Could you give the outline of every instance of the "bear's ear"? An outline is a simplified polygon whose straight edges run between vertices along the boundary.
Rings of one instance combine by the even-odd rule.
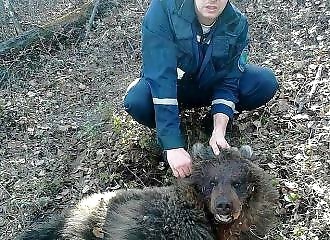
[[[199,143],[195,143],[192,147],[191,154],[193,159],[203,159],[204,154],[205,150],[205,146],[201,143],[197,142]]]
[[[226,151],[231,154],[231,157],[235,157],[240,158],[241,156],[240,150],[239,149],[235,147],[232,147],[228,150]]]
[[[197,142],[199,143],[195,143],[192,148],[191,153],[193,160],[207,160],[215,158],[212,150],[210,146],[205,147],[205,145],[201,143]]]
[[[179,178],[178,180],[181,184],[183,186],[195,186],[196,182],[197,184],[198,179],[196,179],[194,174],[191,174],[190,176],[183,178]]]
[[[251,147],[252,146],[247,145],[243,145],[242,147],[241,145],[240,152],[241,157],[243,157],[243,158],[251,160],[253,155],[253,151]]]

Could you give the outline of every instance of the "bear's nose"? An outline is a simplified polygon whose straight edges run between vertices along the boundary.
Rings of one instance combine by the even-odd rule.
[[[232,203],[224,199],[219,199],[216,203],[216,208],[222,212],[224,214],[229,214],[232,210]]]

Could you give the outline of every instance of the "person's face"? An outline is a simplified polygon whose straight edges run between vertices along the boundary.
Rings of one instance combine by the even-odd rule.
[[[195,10],[198,17],[198,20],[203,24],[209,24],[213,23],[216,18],[221,14],[225,7],[228,1],[229,0],[194,0],[195,2]]]

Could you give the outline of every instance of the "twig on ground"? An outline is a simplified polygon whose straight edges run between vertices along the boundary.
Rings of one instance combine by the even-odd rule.
[[[124,163],[122,163],[130,173],[134,175],[136,178],[136,179],[140,181],[143,187],[147,187],[146,186],[140,177],[139,177]]]
[[[310,84],[312,85],[310,92],[308,93],[309,99],[311,99],[317,88],[317,86],[320,81],[321,75],[322,75],[323,65],[319,65],[317,71],[314,81],[313,80]]]
[[[15,28],[16,34],[17,35],[23,32],[22,27],[20,23],[16,18],[14,10],[10,1],[11,0],[3,0],[5,8],[6,8],[9,13],[9,15],[13,23]]]
[[[5,187],[1,184],[0,183],[0,188],[3,189],[3,190],[11,199],[12,196]]]
[[[92,13],[86,26],[86,31],[85,38],[87,39],[91,30],[92,24],[93,26],[93,22],[97,12],[97,9],[99,5],[100,0],[94,0],[94,6],[92,12]]]
[[[10,1],[11,0],[3,0],[3,2],[5,6],[5,7],[9,13],[9,16],[13,22],[13,23],[15,27],[16,35],[17,35],[23,32],[23,30],[21,24],[16,18],[15,14],[14,9]]]
[[[135,51],[135,50],[129,39],[125,40],[127,41],[132,51],[132,55]]]
[[[137,2],[139,6],[142,10],[144,9],[143,4],[144,3],[140,0],[137,0]]]

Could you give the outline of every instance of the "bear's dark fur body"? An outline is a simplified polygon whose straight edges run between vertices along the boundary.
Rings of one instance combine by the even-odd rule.
[[[96,194],[84,199],[63,218],[38,228],[27,231],[19,239],[24,240],[31,239],[40,240],[44,239],[87,240],[97,239],[116,240],[199,240],[226,240],[261,239],[257,236],[263,236],[274,222],[275,210],[278,194],[271,183],[271,178],[261,169],[245,158],[242,152],[232,150],[224,153],[219,157],[215,157],[209,149],[198,143],[193,149],[193,173],[191,177],[180,181],[172,186],[138,189],[121,190],[100,194]],[[223,200],[227,205],[228,209],[222,207]]]

